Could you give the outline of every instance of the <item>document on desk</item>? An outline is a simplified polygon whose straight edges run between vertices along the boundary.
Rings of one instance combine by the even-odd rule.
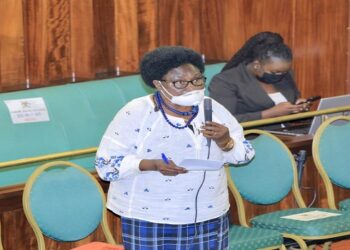
[[[210,171],[217,170],[223,167],[224,166],[224,162],[211,160],[190,159],[189,159],[185,159],[177,165],[183,167],[189,171],[199,171],[208,170]]]
[[[323,219],[329,217],[338,216],[343,214],[339,213],[334,213],[321,211],[315,210],[316,211],[311,211],[302,213],[285,216],[284,216],[280,218],[289,219],[303,221],[310,221],[314,220]]]

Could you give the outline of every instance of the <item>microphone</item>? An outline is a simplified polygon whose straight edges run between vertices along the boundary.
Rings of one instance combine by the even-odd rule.
[[[205,100],[204,98],[204,114],[205,122],[210,121],[212,121],[212,100],[210,98],[206,98]],[[211,144],[211,139],[209,138],[207,138],[207,145],[209,149]]]

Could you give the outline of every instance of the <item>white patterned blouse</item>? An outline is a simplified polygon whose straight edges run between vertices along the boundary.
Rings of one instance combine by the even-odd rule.
[[[192,122],[193,132],[190,128],[178,129],[170,126],[159,111],[155,111],[151,95],[135,99],[123,107],[116,115],[104,134],[97,153],[95,166],[100,177],[110,182],[108,194],[107,207],[115,213],[123,217],[139,219],[156,223],[175,224],[187,224],[194,223],[197,211],[196,223],[216,218],[226,213],[229,207],[227,182],[224,168],[213,171],[206,171],[205,179],[196,199],[197,192],[203,180],[204,171],[193,171],[175,176],[166,176],[156,171],[139,171],[139,164],[142,159],[161,159],[162,152],[177,164],[184,159],[192,158],[199,159],[207,159],[208,149],[206,139],[199,133],[199,129],[204,122],[203,103],[199,104],[199,113]],[[244,137],[242,128],[233,116],[220,104],[213,100],[213,121],[223,124],[229,128],[230,134],[234,141],[234,148],[228,152],[223,152],[215,143],[211,143],[210,159],[236,164],[245,163],[254,157],[254,151],[250,144]],[[185,125],[184,120],[177,117],[167,116],[171,122],[178,125]]]

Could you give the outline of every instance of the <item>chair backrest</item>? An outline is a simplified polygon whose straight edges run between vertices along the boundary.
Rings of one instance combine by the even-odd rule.
[[[205,66],[205,70],[204,75],[205,75],[207,79],[206,83],[206,87],[205,94],[208,95],[209,95],[208,88],[208,86],[213,77],[217,74],[221,72],[222,69],[226,63],[216,63],[214,64],[209,64]]]
[[[49,154],[59,153],[72,150],[76,150],[98,146],[102,136],[109,123],[120,108],[124,106],[127,102],[135,98],[149,94],[154,90],[146,86],[143,83],[140,75],[131,75],[129,76],[71,84],[5,93],[0,93],[0,115],[1,119],[0,126],[0,162],[33,157]],[[7,106],[4,102],[14,100],[18,100],[41,97],[45,103],[50,121],[40,122],[15,124],[13,123]],[[0,186],[12,185],[25,182],[32,172],[37,168],[38,164],[30,164],[19,167],[0,169]],[[94,154],[90,154],[71,158],[69,160],[90,170],[94,170]]]
[[[349,162],[350,138],[350,116],[338,116],[336,117],[330,118],[323,122],[316,132],[313,140],[312,151],[315,164],[325,184],[327,193],[329,207],[335,210],[336,208],[332,183],[342,188],[350,189],[350,166]]]
[[[116,244],[109,229],[107,223],[107,218],[105,204],[106,203],[105,196],[101,187],[95,178],[85,169],[73,163],[62,161],[58,161],[45,164],[35,170],[28,180],[25,186],[23,196],[23,206],[25,214],[37,238],[39,250],[45,250],[44,235],[57,241],[77,241],[90,235],[101,224],[108,243]]]
[[[229,187],[235,198],[238,207],[241,225],[247,225],[244,204],[243,200],[247,201],[253,204],[262,205],[269,205],[278,203],[286,197],[292,190],[297,202],[300,207],[305,207],[305,204],[301,196],[297,180],[296,164],[293,156],[285,144],[275,136],[265,131],[259,130],[247,130],[245,133],[246,137],[250,140],[255,150],[255,157],[248,163],[240,167],[231,166],[226,169],[228,179]]]

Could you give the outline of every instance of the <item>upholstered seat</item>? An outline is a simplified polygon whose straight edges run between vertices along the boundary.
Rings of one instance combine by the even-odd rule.
[[[350,231],[350,216],[344,215],[340,213],[336,210],[329,209],[315,208],[297,208],[295,209],[290,209],[273,212],[254,217],[251,221],[252,225],[259,228],[266,228],[285,232],[286,233],[300,235],[306,237],[317,237],[325,235],[341,233],[345,231]],[[334,216],[323,219],[314,220],[310,221],[302,221],[282,218],[286,216],[292,215],[315,211],[328,212],[333,214],[339,214],[339,216]]]
[[[349,211],[350,213],[350,199],[345,199],[347,200],[342,200],[344,201],[339,202],[339,209],[343,211]]]
[[[230,229],[229,234],[229,250],[245,250],[268,249],[278,249],[283,243],[283,239],[282,235],[278,232],[271,230],[267,230],[255,228],[248,228],[246,227],[233,225]]]

